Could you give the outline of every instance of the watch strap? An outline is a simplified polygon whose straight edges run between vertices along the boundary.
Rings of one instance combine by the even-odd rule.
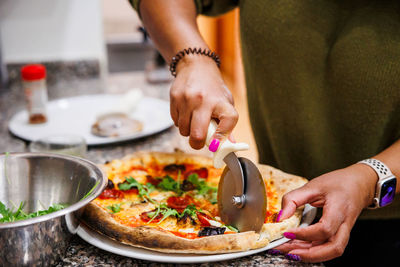
[[[380,190],[379,181],[383,180],[393,175],[389,168],[382,162],[376,159],[370,158],[372,159],[366,159],[358,162],[358,163],[365,164],[369,166],[377,173],[378,177],[378,182],[376,186],[376,189],[375,196],[371,205],[366,208],[370,209],[375,209],[380,207],[379,204],[379,199],[378,195],[380,194]]]
[[[377,173],[379,180],[381,180],[385,178],[393,175],[389,168],[382,162],[376,159],[370,158],[372,159],[367,159],[357,162],[360,163],[365,164],[371,167]]]

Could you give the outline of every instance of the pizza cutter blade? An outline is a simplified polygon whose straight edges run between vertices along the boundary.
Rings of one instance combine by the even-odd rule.
[[[219,214],[222,220],[225,224],[235,226],[240,232],[247,231],[254,231],[259,232],[264,224],[266,213],[267,204],[266,189],[264,181],[258,169],[254,163],[245,158],[238,158],[234,152],[230,152],[224,159],[226,166],[220,180],[218,190],[218,202]]]
[[[213,158],[213,164],[215,168],[221,168],[226,165],[219,182],[218,193],[218,202],[219,214],[222,220],[227,225],[235,226],[239,231],[254,231],[259,232],[264,224],[267,205],[267,197],[265,183],[256,165],[246,158],[238,158],[234,152],[249,149],[248,143],[233,143],[228,139],[222,143],[214,153]],[[217,124],[215,120],[211,120],[208,129],[206,140],[206,144],[210,146],[212,139],[217,128]]]

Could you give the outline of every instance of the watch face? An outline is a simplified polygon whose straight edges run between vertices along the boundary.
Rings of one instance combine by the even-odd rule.
[[[396,189],[396,178],[394,178],[384,182],[381,186],[380,203],[380,207],[386,206],[392,202],[394,198]]]

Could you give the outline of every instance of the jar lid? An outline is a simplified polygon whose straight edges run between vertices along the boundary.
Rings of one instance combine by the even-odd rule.
[[[29,80],[27,81],[36,80],[44,79],[46,76],[46,67],[40,64],[29,64],[31,65],[26,65],[22,67],[21,71],[21,75],[24,80]]]

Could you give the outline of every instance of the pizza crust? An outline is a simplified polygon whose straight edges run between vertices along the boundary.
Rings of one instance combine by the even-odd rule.
[[[95,204],[89,203],[85,208],[82,218],[87,226],[96,231],[122,243],[134,246],[167,253],[184,253],[207,254],[214,254],[235,252],[248,250],[254,248],[260,235],[252,231],[235,234],[218,235],[214,236],[204,237],[196,239],[188,239],[176,236],[166,231],[151,227],[141,226],[132,228],[118,223],[114,220],[110,214]]]
[[[259,234],[252,231],[234,234],[215,235],[196,239],[188,239],[177,236],[169,232],[157,228],[144,226],[134,227],[126,226],[115,221],[110,213],[93,203],[89,203],[86,207],[82,218],[84,222],[89,227],[96,231],[122,243],[134,246],[167,253],[184,253],[207,254],[216,254],[243,251],[263,247],[269,244],[269,242],[280,238],[284,232],[299,225],[301,220],[303,207],[299,208],[292,217],[278,223],[265,223]],[[145,152],[138,152],[120,159],[123,161],[128,160],[138,165],[144,165],[155,161],[161,164],[170,164],[191,163],[206,166],[212,166],[212,159],[206,157],[181,153]],[[259,169],[264,179],[272,179],[279,196],[283,196],[284,194],[305,184],[307,180],[301,177],[285,173],[275,168],[266,165],[258,164]]]

